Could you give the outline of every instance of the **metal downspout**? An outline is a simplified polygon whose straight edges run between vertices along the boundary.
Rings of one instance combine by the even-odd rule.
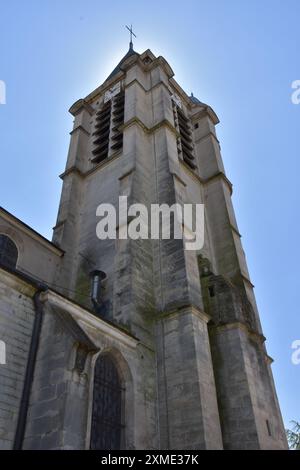
[[[45,292],[48,286],[40,285],[38,289],[33,296],[33,300],[35,312],[35,316],[34,320],[31,340],[26,369],[24,382],[18,417],[18,418],[13,448],[13,450],[20,450],[22,449],[26,426],[29,403],[33,380],[37,354],[39,343],[43,317],[43,304],[40,299],[41,292]]]

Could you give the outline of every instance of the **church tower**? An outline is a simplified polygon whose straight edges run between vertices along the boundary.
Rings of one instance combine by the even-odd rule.
[[[131,41],[129,51],[101,86],[73,105],[70,110],[74,120],[66,168],[62,176],[63,188],[53,242],[65,252],[56,274],[56,284],[60,286],[61,293],[109,324],[116,325],[137,339],[136,353],[142,366],[132,372],[132,390],[126,388],[125,393],[132,393],[131,404],[135,419],[131,433],[141,432],[139,439],[132,437],[131,447],[167,449],[274,449],[286,448],[285,434],[270,367],[272,361],[267,354],[257,308],[231,200],[232,186],[225,173],[215,129],[219,119],[210,106],[185,93],[175,80],[171,67],[163,57],[156,57],[149,49],[141,54],[135,52]],[[204,245],[200,251],[187,251],[181,239],[118,239],[121,223],[117,226],[117,239],[98,240],[96,233],[97,206],[108,202],[118,209],[119,196],[127,196],[128,204],[141,203],[150,209],[151,204],[205,204]],[[91,299],[91,275],[100,272],[101,294],[97,305]]]

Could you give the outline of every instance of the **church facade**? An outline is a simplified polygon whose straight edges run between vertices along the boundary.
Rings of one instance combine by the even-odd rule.
[[[5,344],[6,360],[0,367],[0,449],[287,449],[287,443],[271,370],[271,359],[268,355],[231,200],[232,186],[225,173],[215,128],[219,121],[211,107],[186,94],[175,80],[171,67],[163,57],[155,57],[150,50],[138,55],[130,44],[129,51],[102,85],[70,108],[74,121],[66,167],[62,176],[63,184],[60,204],[52,242],[46,239],[4,209],[0,211],[0,340]],[[153,204],[205,204],[204,245],[201,250],[188,251],[181,239],[98,239],[96,235],[97,207],[105,202],[118,207],[119,196],[127,196],[129,204],[139,203],[148,208]]]

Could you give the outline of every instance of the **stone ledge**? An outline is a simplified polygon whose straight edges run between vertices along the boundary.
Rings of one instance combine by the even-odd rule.
[[[70,300],[53,291],[49,290],[41,294],[41,299],[43,303],[49,302],[49,305],[55,307],[59,308],[71,315],[80,327],[86,332],[85,327],[89,327],[93,329],[96,329],[103,334],[132,348],[136,348],[139,340],[119,326],[95,316],[93,313]]]
[[[160,312],[156,317],[156,319],[161,320],[168,317],[183,316],[183,315],[192,314],[198,317],[203,321],[204,319],[205,323],[208,323],[211,319],[211,317],[207,313],[195,306],[191,304],[186,304],[170,310],[168,311]]]
[[[249,327],[246,323],[240,322],[235,322],[219,325],[210,324],[210,329],[217,333],[215,334],[219,334],[224,331],[229,330],[235,329],[239,329],[245,332],[245,333],[259,344],[261,345],[266,341],[266,337],[264,335],[257,332],[249,328]]]
[[[91,116],[94,112],[94,110],[90,104],[84,99],[80,99],[77,101],[70,107],[69,112],[74,116],[75,116],[83,109],[87,110]]]
[[[80,130],[80,131],[84,132],[87,136],[90,136],[90,132],[85,129],[82,125],[78,125],[77,127],[73,128],[73,129],[70,133],[70,135],[72,135],[76,133],[76,132]]]
[[[198,112],[194,114],[191,118],[193,121],[199,119],[203,118],[203,117],[207,116],[210,118],[214,125],[218,124],[220,122],[217,115],[209,105],[205,105],[205,107]]]
[[[29,297],[33,297],[33,296],[37,289],[37,280],[36,285],[28,279],[28,281],[25,277],[21,272],[12,272],[3,267],[0,267],[0,279],[6,286],[17,290],[19,294],[23,294]]]
[[[198,180],[201,184],[206,185],[217,179],[223,179],[223,181],[228,185],[230,192],[231,196],[233,192],[233,188],[232,184],[223,172],[220,171],[205,179],[201,177],[196,173],[180,158],[178,159],[181,165],[186,169],[187,169],[191,176],[192,176]]]
[[[70,174],[75,173],[77,173],[81,178],[85,178],[99,169],[104,167],[122,155],[122,151],[118,151],[107,158],[101,162],[95,165],[95,166],[84,173],[77,167],[73,166],[69,168],[59,176],[62,180],[63,179]]]
[[[175,138],[180,137],[180,135],[175,128],[172,123],[166,119],[164,119],[153,126],[149,128],[138,118],[134,117],[129,120],[129,121],[125,122],[121,127],[120,125],[120,130],[123,131],[127,128],[135,124],[139,125],[143,130],[145,132],[148,134],[154,133],[155,132],[162,127],[166,127],[177,137]]]
[[[209,132],[209,133],[203,136],[198,138],[199,139],[195,139],[195,144],[197,144],[206,139],[209,137],[211,137],[216,141],[219,146],[220,144],[220,143],[218,139],[214,133],[213,132]]]

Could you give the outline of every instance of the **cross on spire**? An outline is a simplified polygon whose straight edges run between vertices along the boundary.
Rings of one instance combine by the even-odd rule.
[[[137,37],[135,33],[134,34],[132,27],[132,23],[130,27],[130,29],[126,24],[126,27],[130,33],[130,49],[133,49],[133,43],[132,38],[134,35],[135,39]]]

